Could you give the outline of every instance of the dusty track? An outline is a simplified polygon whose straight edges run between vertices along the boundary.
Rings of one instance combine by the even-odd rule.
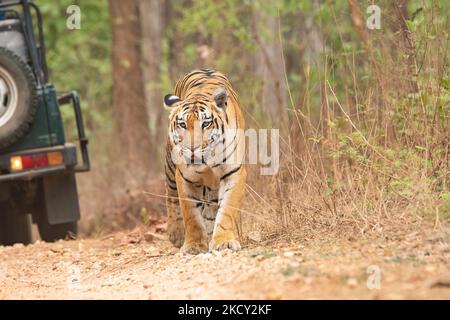
[[[388,241],[317,241],[300,244],[284,243],[276,246],[248,245],[239,253],[225,252],[192,256],[182,255],[170,245],[164,236],[143,236],[142,232],[115,234],[105,238],[73,241],[62,241],[52,244],[39,242],[29,246],[0,247],[0,299],[168,299],[172,298],[203,299],[241,298],[260,299],[347,298],[379,299],[416,298],[450,298],[450,267],[449,228],[423,235],[412,233],[399,235]],[[367,268],[370,264],[378,266],[381,271],[381,290],[368,290],[367,285]]]

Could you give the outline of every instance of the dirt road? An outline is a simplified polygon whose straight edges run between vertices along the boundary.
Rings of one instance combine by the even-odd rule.
[[[386,299],[407,298],[450,298],[450,250],[449,246],[450,228],[424,234],[413,233],[401,234],[384,241],[357,240],[333,241],[327,240],[272,244],[249,243],[238,254],[229,251],[192,256],[179,254],[162,235],[155,235],[139,229],[128,233],[119,233],[99,239],[89,239],[74,241],[62,241],[51,244],[39,242],[29,246],[0,247],[0,299],[226,299],[275,299],[340,298]]]

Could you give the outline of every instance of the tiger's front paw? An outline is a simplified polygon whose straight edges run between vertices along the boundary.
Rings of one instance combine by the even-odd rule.
[[[180,232],[176,230],[175,230],[171,232],[167,232],[169,233],[169,239],[172,244],[176,247],[179,248],[183,245],[184,239],[184,235]]]
[[[183,245],[184,239],[184,229],[182,225],[173,224],[169,224],[168,230],[167,231],[170,242],[176,247],[179,248]]]
[[[226,249],[230,249],[234,251],[239,251],[241,248],[240,242],[235,239],[219,238],[217,239],[213,238],[210,243],[209,248],[210,251],[216,250],[218,251]]]
[[[185,243],[181,248],[180,252],[194,255],[207,252],[208,250],[206,243]]]

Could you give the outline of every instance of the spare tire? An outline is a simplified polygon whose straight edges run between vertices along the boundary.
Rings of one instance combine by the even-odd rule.
[[[25,134],[27,133],[34,119],[38,105],[37,94],[37,88],[35,78],[33,72],[26,62],[21,59],[17,54],[3,47],[0,47],[0,149],[8,146],[15,142]]]

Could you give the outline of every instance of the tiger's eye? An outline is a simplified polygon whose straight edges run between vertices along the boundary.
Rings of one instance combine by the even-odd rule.
[[[213,121],[206,121],[202,123],[202,128],[206,128],[210,126],[212,122]]]

